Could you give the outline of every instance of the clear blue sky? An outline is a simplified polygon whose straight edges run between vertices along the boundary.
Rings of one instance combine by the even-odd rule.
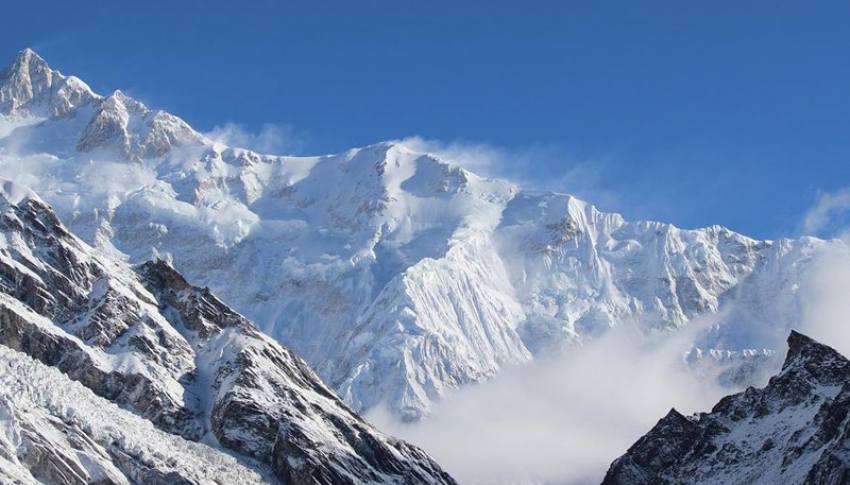
[[[761,238],[794,234],[805,211],[818,194],[850,185],[850,1],[750,1],[420,2],[398,0],[383,2],[162,1],[134,2],[37,2],[37,6],[5,5],[0,38],[0,57],[8,58],[30,45],[61,71],[78,75],[102,93],[121,88],[153,106],[168,109],[202,130],[230,121],[258,131],[265,122],[291,126],[304,151],[319,153],[413,135],[430,139],[488,143],[516,153],[546,153],[529,165],[498,167],[499,172],[519,175],[548,187],[581,161],[583,168],[558,188],[582,195],[633,218],[663,219],[687,227],[719,223]]]

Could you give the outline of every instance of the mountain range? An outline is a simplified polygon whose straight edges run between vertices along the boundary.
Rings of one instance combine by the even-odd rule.
[[[526,189],[506,180],[483,176],[404,141],[389,141],[330,155],[300,157],[261,153],[228,145],[167,112],[150,108],[119,90],[102,96],[77,77],[64,75],[26,48],[0,74],[0,361],[0,417],[0,478],[9,482],[100,483],[455,483],[422,450],[378,431],[359,416],[381,406],[403,421],[426,420],[435,406],[460,388],[493,379],[502,369],[572,352],[614,326],[628,324],[652,335],[673,334],[697,321],[704,325],[683,360],[698,371],[701,364],[723,366],[726,385],[745,386],[776,357],[782,340],[804,317],[802,288],[819,254],[842,242],[805,237],[762,242],[719,226],[685,230],[662,222],[626,220],[567,194]],[[605,483],[678,483],[697,476],[702,483],[725,483],[731,475],[753,477],[770,467],[769,483],[841,483],[845,460],[834,435],[812,438],[832,425],[845,379],[843,357],[793,332],[788,359],[768,387],[725,398],[711,413],[688,418],[673,411],[611,467]],[[779,420],[791,423],[779,434],[769,426]],[[759,448],[738,434],[759,435]]]
[[[800,316],[798,289],[811,260],[828,243],[812,238],[758,241],[718,226],[689,230],[658,222],[631,222],[566,194],[526,190],[504,180],[482,177],[435,155],[415,152],[403,142],[386,142],[333,155],[296,157],[263,154],[223,144],[195,130],[177,116],[150,108],[119,91],[102,97],[76,77],[63,75],[28,48],[18,55],[0,77],[0,176],[34,189],[78,237],[112,257],[136,264],[152,259],[165,259],[191,281],[208,287],[267,334],[304,358],[355,411],[364,412],[382,404],[406,421],[428,416],[434,404],[461,386],[490,379],[504,367],[525,363],[540,356],[566,352],[610,327],[629,321],[650,332],[671,332],[704,315],[717,315],[718,323],[695,344],[695,355],[715,355],[717,351],[769,355]]]

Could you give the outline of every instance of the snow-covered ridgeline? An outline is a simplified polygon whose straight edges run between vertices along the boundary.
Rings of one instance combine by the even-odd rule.
[[[566,350],[613,325],[632,321],[651,331],[678,329],[698,316],[729,308],[700,346],[733,350],[771,346],[799,316],[797,288],[810,260],[825,243],[814,239],[756,241],[721,227],[687,230],[656,222],[630,222],[567,195],[525,191],[507,182],[481,177],[436,156],[414,152],[402,142],[383,143],[328,156],[294,157],[263,155],[215,142],[168,113],[151,110],[119,92],[103,98],[83,88],[72,103],[55,102],[50,80],[62,77],[31,51],[23,51],[0,82],[3,122],[17,127],[0,139],[0,175],[31,185],[52,204],[76,234],[104,250],[137,263],[155,256],[168,259],[191,280],[209,287],[274,338],[299,353],[359,411],[383,402],[403,418],[414,419],[428,413],[431,405],[455,387],[489,378],[504,366],[528,361],[535,355]],[[58,115],[43,106],[70,105]]]

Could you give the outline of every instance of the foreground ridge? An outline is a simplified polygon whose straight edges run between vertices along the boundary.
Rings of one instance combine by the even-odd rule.
[[[788,338],[789,349],[781,371],[762,389],[749,388],[741,393],[725,397],[709,412],[686,417],[673,409],[611,466],[602,485],[672,484],[687,483],[839,485],[850,483],[850,361],[831,348],[793,330]]]
[[[209,483],[213,478],[227,483],[348,484],[372,483],[455,484],[451,477],[418,448],[378,432],[345,405],[302,360],[257,330],[250,321],[225,305],[207,289],[193,286],[168,263],[159,259],[132,267],[92,248],[69,232],[47,204],[27,188],[0,180],[0,366],[4,368],[0,382],[0,471],[25,483]]]

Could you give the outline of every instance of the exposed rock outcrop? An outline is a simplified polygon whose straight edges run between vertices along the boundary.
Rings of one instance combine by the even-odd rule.
[[[750,388],[741,393],[725,397],[709,412],[686,417],[672,410],[610,467],[602,485],[675,484],[688,483],[838,485],[850,483],[850,362],[836,351],[793,330],[788,339],[788,352],[780,373],[772,378],[766,387],[760,389]]]

